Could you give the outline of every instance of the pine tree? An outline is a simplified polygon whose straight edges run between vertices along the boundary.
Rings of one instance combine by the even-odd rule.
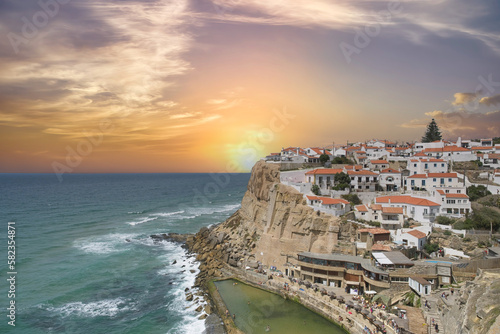
[[[421,141],[425,143],[430,142],[437,141],[442,139],[442,136],[438,126],[434,119],[432,119],[432,121],[428,124],[426,132]]]

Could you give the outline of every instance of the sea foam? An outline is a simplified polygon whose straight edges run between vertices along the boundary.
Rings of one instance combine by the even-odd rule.
[[[133,309],[135,305],[128,300],[121,298],[117,298],[115,299],[109,299],[98,301],[85,303],[81,302],[74,302],[66,304],[60,307],[48,307],[47,310],[49,311],[58,313],[64,317],[72,316],[87,317],[113,317],[121,312]]]

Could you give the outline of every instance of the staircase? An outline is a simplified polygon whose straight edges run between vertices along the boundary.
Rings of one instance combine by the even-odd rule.
[[[444,333],[444,329],[441,322],[440,316],[438,310],[437,300],[433,297],[431,296],[427,296],[427,298],[425,298],[430,306],[430,309],[424,306],[423,305],[425,303],[422,303],[422,309],[424,314],[424,320],[425,318],[427,325],[428,323],[428,334],[432,334],[436,333],[434,326],[432,322],[432,319],[434,319],[434,324],[438,323],[439,333]]]

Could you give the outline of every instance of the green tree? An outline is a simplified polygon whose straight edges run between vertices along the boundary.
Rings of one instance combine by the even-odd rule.
[[[321,154],[319,158],[320,162],[320,163],[324,165],[326,162],[330,160],[330,157],[326,154]]]
[[[470,200],[473,201],[491,194],[491,193],[484,185],[480,185],[476,186],[474,185],[470,185],[472,186],[467,187],[467,196],[468,194]]]
[[[335,190],[344,190],[345,188],[349,188],[351,180],[348,174],[342,172],[340,173],[336,173],[334,177],[335,186],[332,188]]]
[[[313,186],[312,184],[311,191],[312,192],[316,195],[320,195],[320,189],[318,185],[314,184]]]
[[[442,139],[442,136],[438,126],[434,119],[433,118],[429,124],[428,124],[426,132],[421,141],[425,143],[430,142],[437,141]]]
[[[439,244],[435,243],[426,243],[424,246],[425,251],[429,254],[430,254],[438,250],[439,248]]]
[[[334,158],[333,157],[332,164],[346,164],[353,165],[354,163],[350,160],[348,159],[344,156],[338,156]]]

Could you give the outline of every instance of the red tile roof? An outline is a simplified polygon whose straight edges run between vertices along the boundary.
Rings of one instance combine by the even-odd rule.
[[[447,193],[446,196],[448,198],[469,198],[468,195],[464,194],[452,193]]]
[[[371,204],[370,207],[372,210],[382,210],[382,206],[379,204]]]
[[[382,213],[400,214],[404,214],[403,209],[402,207],[382,207]]]
[[[326,197],[316,196],[306,195],[307,199],[312,200],[318,200],[322,202],[322,204],[328,205],[333,204],[341,204],[339,203],[345,204],[349,204],[349,202],[343,199],[339,199]]]
[[[427,175],[425,174],[415,174],[413,175],[412,175],[408,178],[419,178],[419,179],[423,178],[427,178]]]
[[[434,202],[426,199],[418,198],[406,195],[403,195],[399,196],[386,196],[378,197],[374,200],[378,203],[389,203],[390,199],[390,203],[405,204],[415,205],[422,206],[440,206],[440,204]]]
[[[304,173],[307,175],[332,175],[343,172],[343,169],[335,169],[326,168],[322,169],[317,169]]]
[[[411,230],[413,231],[406,232],[406,233],[411,235],[419,239],[425,238],[426,236],[426,234],[418,230]]]
[[[371,160],[370,163],[373,164],[387,164],[389,163],[385,160]]]
[[[390,234],[390,231],[386,230],[382,228],[368,228],[364,229],[358,229],[357,231],[362,233],[366,233],[377,234]]]
[[[364,205],[358,205],[354,207],[356,208],[355,209],[360,212],[368,212],[368,208]]]
[[[401,174],[401,172],[397,170],[390,168],[388,168],[383,170],[379,173],[392,173]]]
[[[377,176],[380,175],[376,173],[371,171],[366,170],[352,171],[354,170],[349,170],[347,171],[348,175],[358,175],[373,176]]]
[[[335,198],[321,197],[319,197],[319,200],[323,202],[321,203],[327,205],[336,204],[349,204],[349,202],[347,200]]]

